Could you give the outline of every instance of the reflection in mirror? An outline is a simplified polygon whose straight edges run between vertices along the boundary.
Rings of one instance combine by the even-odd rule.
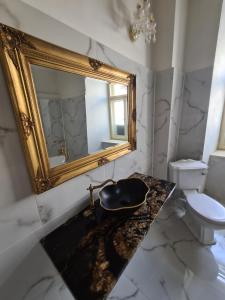
[[[128,120],[127,97],[127,85],[112,83],[58,70],[48,68],[35,65],[31,65],[32,73],[45,136],[49,159],[50,167],[52,167],[76,160],[104,149],[115,146],[128,141]]]

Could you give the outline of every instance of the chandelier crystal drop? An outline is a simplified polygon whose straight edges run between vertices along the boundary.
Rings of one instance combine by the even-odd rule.
[[[145,38],[146,43],[156,42],[156,25],[155,19],[153,13],[151,9],[151,4],[150,0],[142,0],[138,3],[136,12],[134,14],[135,22],[131,25],[130,30],[130,36],[131,40],[136,41],[140,34],[143,34]]]

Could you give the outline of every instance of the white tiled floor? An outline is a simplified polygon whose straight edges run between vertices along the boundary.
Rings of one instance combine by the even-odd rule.
[[[216,233],[217,244],[210,247],[203,246],[198,243],[187,228],[179,216],[181,211],[177,209],[177,201],[170,199],[165,206],[140,247],[124,272],[120,280],[110,295],[109,300],[134,299],[159,300],[225,300],[225,231],[221,231]],[[129,295],[129,290],[120,282],[130,280],[134,293]],[[120,291],[123,290],[123,295]]]
[[[225,300],[225,231],[216,233],[217,244],[210,247],[204,247],[198,243],[186,227],[181,218],[182,210],[178,208],[181,203],[175,199],[169,199],[161,211],[158,217],[152,225],[150,231],[123,273],[107,300],[166,300]],[[74,299],[42,247],[38,243],[11,276],[0,289],[0,300],[70,300]]]

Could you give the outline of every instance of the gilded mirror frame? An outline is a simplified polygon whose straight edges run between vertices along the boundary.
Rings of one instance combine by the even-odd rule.
[[[100,61],[91,58],[54,45],[0,23],[0,52],[1,62],[5,72],[20,134],[25,151],[26,158],[32,181],[33,190],[37,193],[41,193],[62,183],[76,176],[103,165],[124,155],[136,149],[136,79],[135,75],[126,72],[105,64]],[[31,70],[31,64],[77,74],[103,80],[114,83],[119,83],[127,85],[128,89],[128,142],[87,156],[74,161],[51,168],[50,167],[45,137],[32,75]]]

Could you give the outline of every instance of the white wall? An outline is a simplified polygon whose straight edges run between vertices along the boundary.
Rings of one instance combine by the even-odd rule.
[[[187,18],[188,4],[188,0],[176,0],[175,13],[174,26],[173,47],[172,61],[172,65],[174,68],[178,68],[179,70],[183,69],[183,65],[185,49],[186,28]]]
[[[179,138],[178,159],[183,158],[202,159],[205,139],[207,118],[209,107],[210,95],[211,91],[213,66],[216,48],[222,0],[217,0],[213,1],[209,0],[188,0],[188,6],[186,32],[186,39],[184,51],[184,65],[185,77],[183,99],[183,104],[181,122]]]
[[[126,56],[133,60],[146,66],[150,66],[150,47],[146,47],[143,37],[134,43],[129,39],[128,30],[133,18],[133,14],[136,8],[137,0],[131,0],[70,0],[62,1],[60,0],[21,0],[24,2],[36,8],[50,16],[79,31],[91,37],[97,41]]]
[[[157,24],[157,41],[152,47],[152,65],[153,69],[157,71],[161,71],[170,68],[172,63],[173,47],[174,26],[174,22],[175,10],[176,0],[153,0],[152,5],[153,3],[153,9]]]
[[[225,2],[223,3],[221,14],[220,27],[219,29],[217,45],[215,57],[215,61],[213,73],[211,91],[210,98],[208,115],[206,131],[204,148],[203,157],[204,161],[208,161],[210,155],[216,150],[218,142],[221,122],[225,96],[225,39],[224,35],[225,23]]]
[[[54,98],[58,96],[59,98],[59,90],[57,82],[57,75],[56,77],[57,72],[55,70],[51,69],[44,68],[36,65],[32,65],[31,68],[35,86],[36,90],[36,94],[37,92],[43,98],[48,96],[48,99]],[[38,82],[38,87],[37,85]]]
[[[188,9],[187,27],[186,38],[185,52],[184,65],[185,71],[192,71],[208,67],[213,65],[215,52],[215,48],[217,40],[218,24],[219,24],[221,4],[223,2],[220,0],[189,0]]]
[[[85,78],[85,98],[86,110],[87,126],[88,148],[88,153],[92,153],[97,151],[101,149],[101,141],[110,139],[109,117],[108,102],[108,98],[107,83],[103,81],[98,80],[91,78]]]
[[[38,87],[37,92],[43,94],[49,95],[49,98],[53,97],[55,99],[57,96],[62,99],[72,98],[84,95],[85,91],[85,82],[84,77],[77,74],[68,73],[61,71],[48,68],[40,67],[42,66],[32,65],[32,73],[36,82],[38,82]]]
[[[84,96],[85,92],[85,77],[75,74],[57,71],[57,84],[61,99],[73,98],[81,96]]]

